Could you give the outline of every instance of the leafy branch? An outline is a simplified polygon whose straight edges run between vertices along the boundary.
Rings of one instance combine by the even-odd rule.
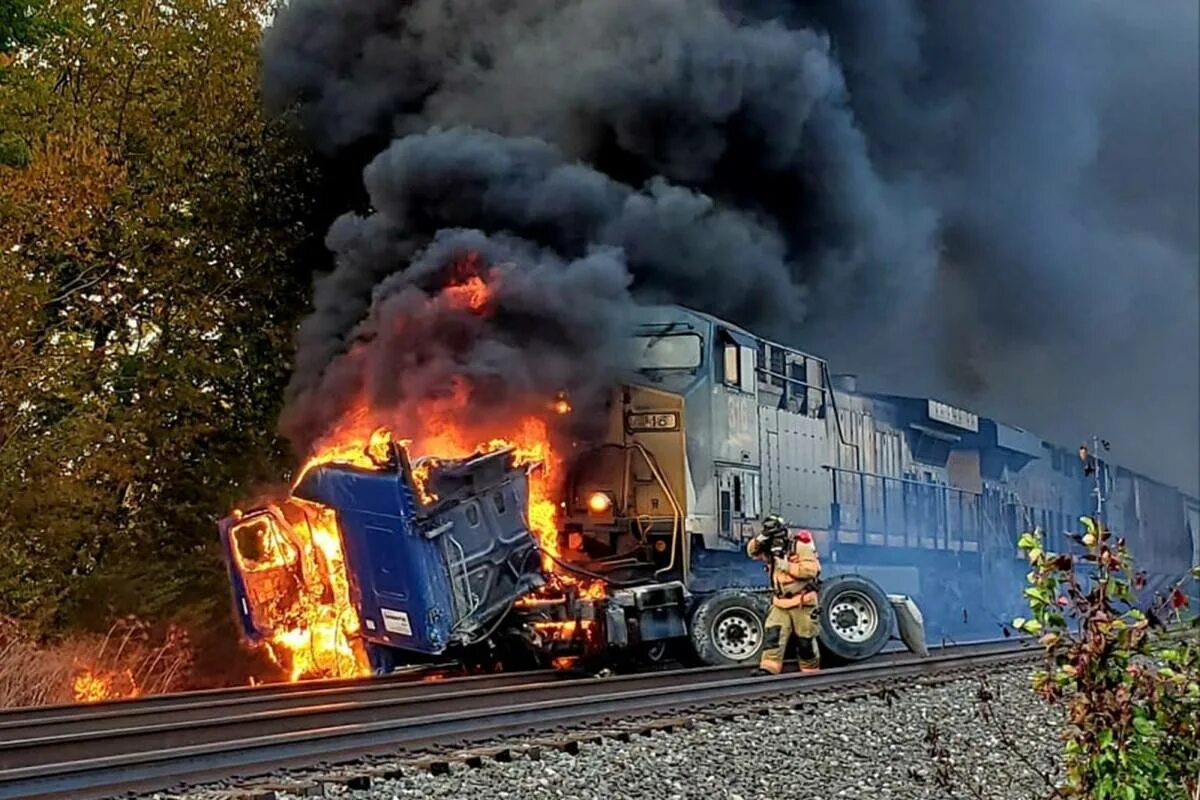
[[[1064,734],[1065,782],[1054,790],[1060,796],[1115,800],[1196,799],[1200,793],[1200,661],[1196,619],[1188,614],[1184,583],[1200,576],[1200,567],[1146,607],[1138,608],[1137,591],[1145,586],[1144,576],[1135,572],[1127,544],[1090,516],[1081,518],[1086,532],[1072,536],[1084,549],[1080,554],[1047,553],[1040,530],[1022,535],[1017,543],[1031,565],[1024,592],[1032,617],[1014,619],[1014,628],[1038,638],[1045,651],[1045,663],[1033,677],[1033,687],[1046,702],[1065,705],[1070,726]]]

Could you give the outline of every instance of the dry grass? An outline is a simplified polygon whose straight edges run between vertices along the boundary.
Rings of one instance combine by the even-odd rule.
[[[157,628],[133,618],[122,619],[113,624],[106,635],[86,634],[44,644],[32,640],[15,620],[0,618],[0,707],[54,704],[128,697],[179,690],[184,687],[190,673],[192,652],[186,632],[175,626]]]

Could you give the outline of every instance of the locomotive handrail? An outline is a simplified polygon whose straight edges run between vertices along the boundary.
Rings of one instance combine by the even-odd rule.
[[[834,472],[838,472],[910,484],[921,487],[940,489],[981,497],[984,493],[953,486],[926,482],[908,477],[890,475],[830,465],[822,465],[822,469]]]
[[[936,549],[966,550],[980,547],[985,529],[992,522],[988,494],[941,484],[829,465],[821,466],[830,473],[832,494],[830,529],[839,532],[857,532],[862,538],[862,544],[869,544],[868,535],[889,537],[893,534],[903,534],[905,546],[921,546],[921,540],[931,538]],[[933,497],[936,513],[922,512],[923,504]],[[838,476],[851,477],[850,486],[842,486]],[[844,524],[843,508],[853,515],[849,524]],[[840,496],[842,487],[851,495],[844,502]],[[889,500],[889,495],[898,492],[899,503]],[[894,511],[899,511],[899,521],[891,516]],[[910,541],[915,531],[916,545]],[[873,481],[868,492],[868,480]]]
[[[852,448],[854,452],[856,469],[861,471],[862,461],[861,445],[849,441],[845,436],[842,427],[839,410],[837,405],[836,394],[832,389],[830,374],[827,362],[821,362],[822,366],[823,379],[826,385],[830,386],[829,399],[832,407],[835,426],[839,439],[842,445]]]
[[[632,446],[641,453],[656,480],[664,492],[672,507],[673,515],[671,551],[671,559],[667,567],[655,571],[655,577],[674,568],[678,551],[680,550],[680,531],[684,524],[684,517],[682,509],[669,484],[663,476],[653,455],[640,443],[635,441]],[[683,566],[684,586],[688,585],[688,565],[691,555],[684,551],[682,560]],[[686,551],[688,547],[688,538],[685,531],[682,540],[682,548]]]
[[[813,389],[821,392],[824,394],[833,391],[828,387],[813,384],[795,377],[773,371],[769,368],[760,366],[755,369],[757,373],[771,377],[776,377],[789,383],[798,385],[808,389]]]

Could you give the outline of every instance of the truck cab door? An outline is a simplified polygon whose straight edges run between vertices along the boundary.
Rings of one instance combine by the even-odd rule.
[[[235,612],[248,640],[255,642],[270,638],[278,622],[286,616],[286,610],[294,605],[303,589],[300,545],[295,540],[286,522],[276,507],[271,506],[244,517],[237,515],[222,519],[219,529],[234,592]]]

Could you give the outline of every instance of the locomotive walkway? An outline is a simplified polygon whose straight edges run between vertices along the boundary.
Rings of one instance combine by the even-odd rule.
[[[730,702],[781,695],[795,696],[853,687],[888,689],[922,678],[976,671],[1032,659],[1042,652],[1028,642],[1007,641],[939,648],[925,659],[906,653],[887,653],[870,662],[804,675],[796,673],[749,679],[747,667],[676,670],[605,678],[576,678],[548,671],[419,682],[401,677],[202,692],[93,705],[0,712],[0,798],[62,797],[89,798],[265,774],[279,769],[345,761],[371,754],[421,753],[480,744],[640,716],[677,715]]]

